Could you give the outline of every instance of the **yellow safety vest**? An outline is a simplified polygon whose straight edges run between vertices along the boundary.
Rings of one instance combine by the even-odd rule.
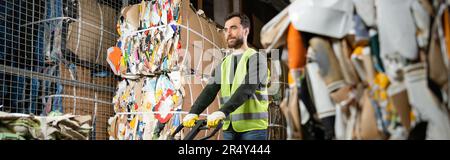
[[[267,129],[268,125],[268,110],[269,102],[267,90],[267,85],[264,85],[264,87],[259,87],[253,95],[243,104],[228,116],[224,121],[223,129],[227,130],[232,122],[232,128],[237,132],[245,132],[255,130],[262,130]],[[231,64],[232,56],[230,55],[225,58],[221,66],[221,80],[220,99],[221,107],[226,103],[239,87],[244,80],[247,73],[247,63],[249,59],[252,55],[257,54],[255,50],[251,49],[247,49],[242,56],[240,60],[237,65],[234,78],[232,83],[230,86],[229,78],[232,73],[231,68]]]

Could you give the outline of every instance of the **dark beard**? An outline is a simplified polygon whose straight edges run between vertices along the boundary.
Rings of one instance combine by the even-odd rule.
[[[243,46],[243,39],[241,38],[237,38],[235,42],[235,43],[230,44],[229,42],[228,44],[228,48],[238,49],[241,48],[242,44]]]

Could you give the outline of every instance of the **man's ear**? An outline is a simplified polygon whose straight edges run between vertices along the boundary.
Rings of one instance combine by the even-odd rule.
[[[244,34],[247,38],[248,37],[250,30],[249,28],[244,28]]]

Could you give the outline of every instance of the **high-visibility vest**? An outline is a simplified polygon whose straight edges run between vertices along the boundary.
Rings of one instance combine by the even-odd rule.
[[[269,102],[267,90],[267,85],[266,84],[257,89],[255,93],[245,102],[227,117],[224,121],[223,129],[227,130],[231,124],[234,131],[239,132],[245,132],[255,130],[263,130],[268,128],[268,110]],[[240,60],[237,65],[233,81],[230,86],[229,78],[232,74],[231,65],[232,59],[231,55],[227,56],[223,61],[221,67],[221,80],[220,99],[221,107],[226,103],[239,87],[244,80],[247,73],[247,63],[249,59],[252,55],[257,54],[255,50],[251,49],[247,49],[243,54]]]

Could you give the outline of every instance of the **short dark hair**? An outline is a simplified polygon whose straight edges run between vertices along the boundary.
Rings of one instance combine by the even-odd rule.
[[[234,12],[229,14],[228,14],[225,20],[225,22],[235,17],[239,17],[241,22],[241,25],[245,28],[250,28],[250,19],[245,14],[236,12]]]

